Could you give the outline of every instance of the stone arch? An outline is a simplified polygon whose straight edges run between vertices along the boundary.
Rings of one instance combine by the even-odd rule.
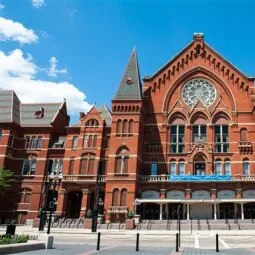
[[[231,117],[225,112],[222,111],[218,112],[215,114],[214,115],[212,118],[212,123],[215,124],[224,124],[228,125],[231,121]]]
[[[217,192],[217,198],[220,199],[234,199],[235,197],[235,192],[233,190],[225,189],[223,190],[221,190]]]
[[[206,190],[196,190],[192,192],[192,199],[210,199],[210,192]]]
[[[186,124],[187,122],[187,115],[186,117],[183,113],[179,112],[174,112],[176,113],[171,113],[173,114],[169,115],[168,120],[168,124]]]
[[[205,124],[205,125],[209,123],[210,122],[210,118],[208,114],[204,112],[200,111],[196,111],[198,112],[195,112],[191,115],[190,120],[190,124]]]
[[[166,196],[168,200],[169,199],[185,199],[185,192],[181,190],[172,190],[168,191]]]
[[[211,71],[206,68],[200,66],[191,69],[183,73],[170,87],[167,92],[163,101],[162,111],[167,113],[170,100],[173,94],[176,90],[178,86],[179,86],[185,81],[189,79],[189,77],[199,72],[200,72],[207,76],[206,79],[210,78],[220,84],[229,98],[231,102],[232,111],[237,111],[237,107],[235,99],[231,91],[227,85],[224,80]]]
[[[159,199],[160,197],[160,192],[156,190],[145,190],[144,192],[143,190],[141,197],[142,195],[142,199]]]

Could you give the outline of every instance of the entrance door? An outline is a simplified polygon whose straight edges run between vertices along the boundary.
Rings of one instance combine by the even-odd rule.
[[[74,218],[79,218],[80,216],[81,204],[82,196],[82,192],[73,191],[68,193],[67,208],[67,217]]]
[[[244,204],[244,218],[247,219],[255,219],[255,203],[246,203],[248,204]]]
[[[205,203],[199,203],[197,204],[192,204],[190,208],[190,217],[193,219],[212,219],[213,209],[211,204]]]
[[[160,204],[159,206],[159,204],[151,203],[144,203],[146,204],[142,204],[142,219],[159,219]]]
[[[234,217],[234,204],[232,203],[224,203],[219,205],[219,213],[220,219],[233,219]]]
[[[179,204],[177,203],[172,203],[168,204],[168,218],[171,219],[178,219],[178,208]],[[183,219],[183,204],[180,204],[179,211],[180,219]]]

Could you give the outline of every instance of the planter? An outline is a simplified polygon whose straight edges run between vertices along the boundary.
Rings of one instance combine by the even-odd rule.
[[[92,218],[85,218],[83,228],[86,229],[92,229]]]
[[[126,219],[125,228],[127,230],[133,230],[135,225],[134,223],[134,219]]]
[[[33,219],[32,227],[35,228],[39,228],[40,218],[37,218]]]

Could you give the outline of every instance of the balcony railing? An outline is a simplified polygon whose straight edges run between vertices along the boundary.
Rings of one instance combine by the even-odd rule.
[[[179,182],[184,181],[182,182],[193,181],[213,181],[255,181],[255,175],[243,176],[245,175],[185,175],[181,176],[175,175],[177,176],[165,175],[139,175],[138,178],[139,182],[144,183],[148,183],[169,182]]]
[[[97,178],[97,176],[95,175],[64,175],[63,178],[62,182],[86,182],[84,183],[89,182],[96,182]],[[105,182],[106,181],[106,177],[105,176],[101,176],[101,182]]]
[[[108,214],[109,213],[122,213],[124,214],[128,212],[128,207],[126,206],[109,206]]]

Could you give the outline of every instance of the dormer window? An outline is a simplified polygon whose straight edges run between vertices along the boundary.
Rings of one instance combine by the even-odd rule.
[[[126,83],[128,84],[126,85],[132,85],[133,83],[132,78],[130,77],[128,78]]]
[[[41,106],[40,110],[36,111],[35,114],[35,118],[38,119],[42,119],[44,116],[44,108],[42,107]]]

